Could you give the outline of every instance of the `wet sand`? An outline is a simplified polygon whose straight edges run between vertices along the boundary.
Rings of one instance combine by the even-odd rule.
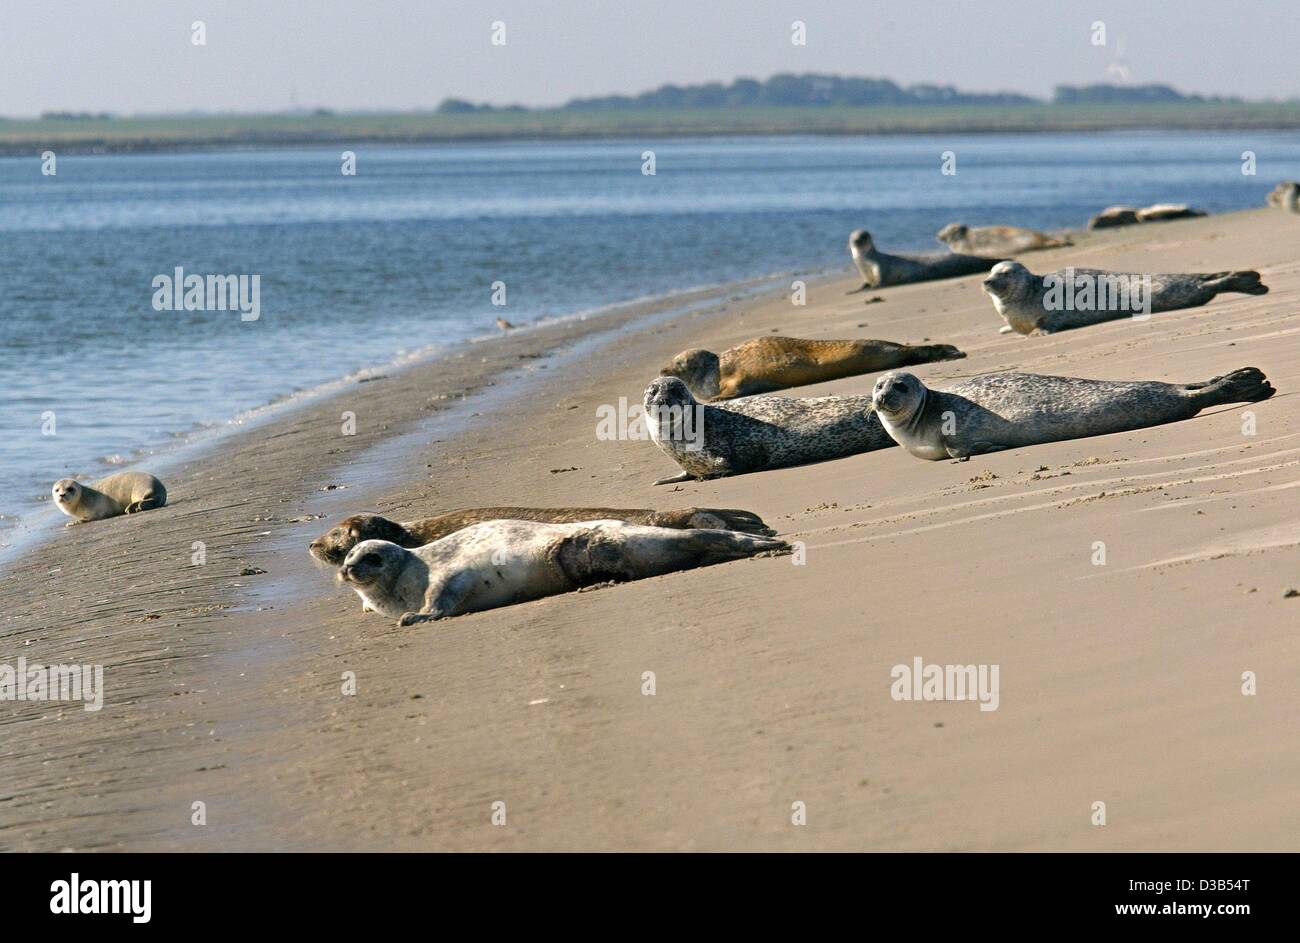
[[[848,275],[809,280],[808,306],[791,306],[787,279],[758,299],[730,300],[663,321],[680,299],[644,306],[608,321],[567,323],[480,344],[356,387],[228,438],[169,474],[167,509],[64,530],[3,566],[0,662],[104,664],[104,710],[38,702],[0,703],[0,849],[55,849],[1232,850],[1293,849],[1300,838],[1297,669],[1300,590],[1299,245],[1296,217],[1261,210],[1094,234],[1077,247],[1023,257],[1036,272],[1071,264],[1151,272],[1259,268],[1271,294],[1222,296],[1204,308],[1044,337],[1006,336],[976,277],[848,295]],[[969,359],[913,368],[928,384],[1000,369],[1119,379],[1204,380],[1242,366],[1260,366],[1280,392],[1264,404],[1215,408],[1185,423],[950,462],[922,463],[896,448],[818,465],[665,488],[649,482],[677,470],[649,441],[598,441],[596,407],[636,402],[661,363],[684,346],[724,347],[772,331],[805,336],[956,343]],[[746,507],[807,548],[807,557],[749,560],[402,629],[370,613],[306,556],[306,542],[345,514],[372,509],[402,520],[480,503]],[[925,663],[1000,665],[1000,707],[983,713],[974,702],[898,702],[889,697],[893,665]],[[874,376],[805,387],[786,395],[866,392]],[[1242,695],[1242,672],[1257,673],[1258,695]],[[357,435],[341,435],[343,411],[356,413]],[[806,803],[807,825],[791,825],[793,802]],[[1106,802],[1107,825],[1090,824],[1096,802]],[[656,695],[642,695],[644,672],[655,672]],[[506,825],[490,824],[496,801],[505,803]],[[191,565],[195,540],[205,544],[206,564]],[[357,694],[343,696],[344,673],[355,673]]]

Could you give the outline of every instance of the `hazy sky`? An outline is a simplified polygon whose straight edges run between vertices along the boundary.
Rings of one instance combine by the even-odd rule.
[[[1012,90],[1047,96],[1055,84],[1107,81],[1107,67],[1120,58],[1136,83],[1165,82],[1185,91],[1260,97],[1300,97],[1300,25],[1294,0],[996,0],[526,0],[0,0],[0,115],[33,115],[46,110],[102,110],[123,113],[191,110],[275,110],[296,104],[344,109],[428,109],[448,95],[493,103],[556,104],[578,95],[641,91],[663,84],[766,77],[776,71],[817,71],[956,85],[967,90]],[[795,19],[807,23],[807,46],[792,46],[789,29]],[[491,23],[506,23],[506,46],[490,45]],[[206,23],[207,46],[191,44],[191,23]],[[1091,24],[1106,23],[1107,46],[1091,44]]]

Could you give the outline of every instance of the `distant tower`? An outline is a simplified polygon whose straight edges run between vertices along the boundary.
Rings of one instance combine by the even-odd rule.
[[[1119,84],[1126,84],[1132,80],[1132,74],[1125,57],[1125,37],[1119,36],[1116,42],[1114,59],[1106,66],[1105,75]]]

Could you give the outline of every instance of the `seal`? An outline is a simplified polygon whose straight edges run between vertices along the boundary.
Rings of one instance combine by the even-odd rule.
[[[1161,274],[1119,273],[1085,268],[1063,269],[1044,276],[1035,275],[1019,262],[1008,261],[997,264],[982,284],[1007,324],[1002,330],[1024,334],[1057,332],[1139,315],[1197,307],[1206,304],[1219,293],[1230,292],[1263,295],[1270,289],[1260,281],[1260,273],[1247,270],[1201,274]]]
[[[1128,206],[1116,205],[1107,208],[1090,218],[1087,225],[1088,229],[1093,230],[1133,225],[1139,222],[1136,208]]]
[[[125,514],[131,514],[164,506],[166,502],[166,490],[161,481],[152,475],[144,472],[119,472],[88,485],[67,477],[55,482],[52,488],[53,501],[61,511],[75,520],[68,524],[98,520]]]
[[[341,566],[352,547],[365,540],[384,540],[406,548],[420,547],[471,525],[492,520],[507,519],[549,523],[560,523],[607,519],[671,529],[711,529],[730,530],[770,536],[775,533],[759,516],[745,510],[690,507],[666,511],[635,509],[567,507],[560,508],[506,507],[460,509],[430,518],[399,523],[375,514],[357,514],[344,519],[309,545],[309,552],[319,562],[334,566]]]
[[[693,395],[699,400],[720,400],[747,396],[909,365],[964,358],[963,352],[950,345],[908,345],[879,340],[811,340],[779,336],[764,336],[747,341],[719,354],[696,347],[679,353],[660,372],[660,376],[674,376],[684,381]]]
[[[1205,211],[1192,208],[1185,204],[1155,204],[1144,208],[1119,205],[1109,207],[1090,219],[1088,225],[1089,229],[1111,228],[1136,224],[1202,217],[1208,215]]]
[[[658,447],[684,470],[677,475],[657,480],[657,485],[761,471],[840,458],[895,445],[876,417],[870,395],[805,398],[753,396],[718,405],[698,403],[682,379],[662,376],[648,384],[643,403],[648,431]]]
[[[1155,204],[1136,211],[1136,216],[1139,223],[1145,223],[1204,217],[1209,214],[1202,210],[1192,208],[1185,204]]]
[[[954,252],[983,257],[1002,259],[1023,252],[1069,246],[1073,244],[1069,239],[1054,236],[1030,229],[1010,226],[971,227],[960,223],[951,223],[939,230],[936,237]]]
[[[1293,181],[1282,181],[1267,195],[1267,205],[1285,209],[1293,213],[1300,213],[1300,183]]]
[[[874,288],[958,277],[964,275],[988,271],[997,260],[953,253],[919,256],[890,255],[876,250],[871,236],[866,230],[858,229],[849,234],[849,249],[854,263],[865,283],[849,294]]]
[[[1257,368],[1244,368],[1202,383],[1178,384],[1150,381],[1107,381],[1017,373],[996,373],[974,377],[941,391],[931,390],[910,373],[894,372],[879,378],[872,394],[882,425],[899,445],[918,458],[933,460],[957,458],[1049,442],[1122,432],[1188,419],[1210,406],[1268,399],[1276,391]]]
[[[635,580],[766,553],[787,552],[790,546],[782,540],[716,529],[669,529],[605,520],[558,524],[512,520],[495,520],[476,524],[413,550],[382,540],[363,540],[350,550],[337,577],[355,590],[366,605],[406,626],[536,599],[606,582]]]

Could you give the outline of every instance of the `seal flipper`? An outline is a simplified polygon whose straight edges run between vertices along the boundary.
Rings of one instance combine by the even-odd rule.
[[[846,292],[845,294],[848,295],[864,292],[870,289],[872,287],[867,283],[865,282],[859,287]]]
[[[1220,272],[1204,277],[1204,285],[1216,293],[1231,292],[1244,293],[1254,295],[1263,295],[1269,293],[1269,288],[1261,282],[1260,274],[1256,271],[1250,270],[1237,270],[1239,271]]]
[[[477,578],[474,571],[466,569],[455,574],[445,581],[434,596],[432,584],[426,595],[424,608],[418,613],[405,613],[398,622],[401,627],[432,621],[454,615],[469,593],[477,585]]]
[[[1216,405],[1244,402],[1257,402],[1271,397],[1276,392],[1261,370],[1252,367],[1240,369],[1224,376],[1213,378],[1205,384],[1186,390],[1200,410]]]

